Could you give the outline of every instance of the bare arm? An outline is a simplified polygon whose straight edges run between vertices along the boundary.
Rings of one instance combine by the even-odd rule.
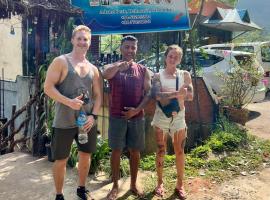
[[[93,126],[96,122],[95,118],[92,116],[94,115],[98,115],[102,103],[101,90],[101,84],[100,75],[98,69],[94,66],[92,66],[93,71],[94,69],[93,83],[92,87],[93,93],[93,97],[95,101],[94,102],[92,113],[93,115],[89,115],[87,119],[87,121],[84,125],[84,128],[87,133]]]
[[[75,110],[79,110],[81,107],[83,103],[84,102],[79,99],[82,97],[77,97],[73,99],[71,99],[63,95],[57,90],[55,86],[60,81],[65,68],[66,63],[65,62],[61,57],[56,57],[50,65],[47,71],[47,73],[44,85],[44,91],[48,96],[54,100],[63,104]]]
[[[151,78],[149,73],[147,69],[146,70],[144,81],[144,97],[142,101],[136,109],[138,110],[138,112],[142,110],[150,100],[151,99],[147,94],[149,93],[151,86]]]
[[[93,108],[93,109],[92,113],[96,115],[98,114],[102,103],[101,88],[101,81],[99,72],[97,68],[95,67],[94,66],[94,71],[93,88],[93,93],[95,101]]]
[[[128,62],[124,61],[120,61],[110,64],[109,64],[104,67],[106,69],[104,70],[102,76],[103,74],[104,79],[108,79],[107,80],[111,79],[115,76],[118,71],[122,71],[127,70],[132,63],[133,62],[132,60]]]
[[[193,100],[194,92],[193,94],[193,89],[192,80],[189,72],[185,71],[184,72],[184,88],[186,88],[186,92],[187,90],[185,100],[187,101],[191,101]]]
[[[115,75],[119,70],[119,63],[117,62],[115,63],[109,64],[104,66],[105,69],[102,74],[104,79],[107,79],[108,80],[114,77]]]

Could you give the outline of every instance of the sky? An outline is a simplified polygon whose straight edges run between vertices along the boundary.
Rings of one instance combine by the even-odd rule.
[[[270,0],[238,0],[237,8],[240,9],[248,9],[249,14],[252,21],[258,25],[263,28],[266,28],[269,33],[270,31],[270,19],[269,21],[270,14],[269,9],[270,11]]]

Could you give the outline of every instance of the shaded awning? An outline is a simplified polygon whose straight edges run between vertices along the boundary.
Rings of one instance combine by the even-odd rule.
[[[226,9],[218,8],[216,10],[211,17],[202,23],[202,25],[213,28],[215,28],[223,30],[235,32],[246,31],[260,30],[262,28],[258,26],[258,25],[251,21],[247,10],[230,9]]]
[[[0,19],[10,18],[12,14],[13,15],[38,15],[39,11],[44,11],[49,14],[52,15],[52,14],[56,16],[57,17],[61,17],[66,18],[72,16],[79,16],[82,14],[82,10],[76,7],[72,6],[69,0],[0,0]]]

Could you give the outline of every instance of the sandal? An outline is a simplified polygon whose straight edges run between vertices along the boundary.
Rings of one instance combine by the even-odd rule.
[[[160,185],[156,187],[154,192],[156,196],[163,198],[165,194],[165,190],[164,189],[163,184]]]
[[[130,191],[133,195],[138,197],[139,198],[144,198],[145,195],[144,192],[139,191],[137,188],[133,188],[135,189],[130,189]]]
[[[116,200],[118,192],[118,189],[116,188],[112,188],[112,190],[110,190],[106,198],[108,200]]]
[[[180,200],[185,200],[186,198],[185,192],[183,188],[183,187],[180,189],[175,188],[175,193]]]

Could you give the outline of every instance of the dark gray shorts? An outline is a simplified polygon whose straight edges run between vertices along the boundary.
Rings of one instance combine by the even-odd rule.
[[[88,141],[86,144],[82,144],[78,143],[78,127],[67,129],[53,128],[52,141],[52,155],[54,160],[60,160],[69,157],[71,146],[74,138],[76,142],[78,147],[78,150],[87,153],[92,153],[96,151],[97,133],[97,127],[95,124],[88,133]]]
[[[121,118],[110,117],[109,122],[109,129],[108,133],[109,141],[109,145],[111,149],[119,149],[121,150],[126,147],[128,148],[142,151],[144,149],[145,143],[145,120],[144,118],[140,118],[128,120]]]

